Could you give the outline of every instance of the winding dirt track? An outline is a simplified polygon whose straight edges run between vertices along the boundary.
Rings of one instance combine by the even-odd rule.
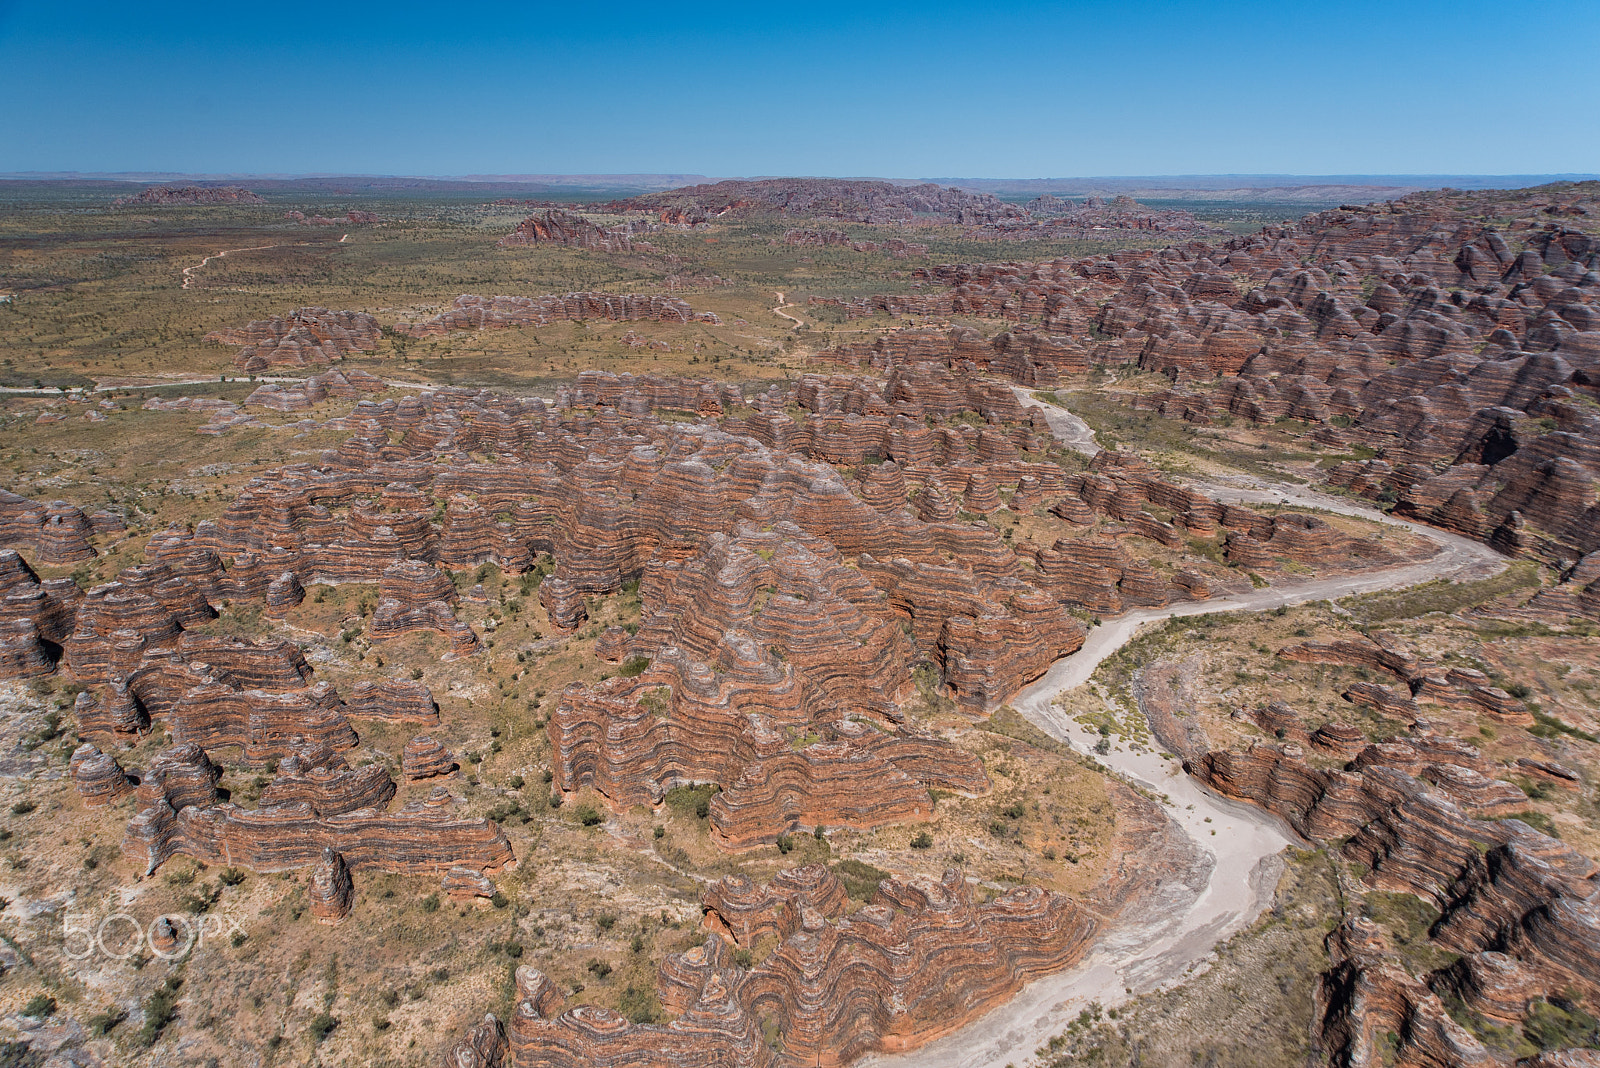
[[[1297,837],[1276,817],[1260,809],[1223,798],[1190,779],[1177,761],[1121,747],[1097,758],[1124,778],[1170,797],[1169,817],[1197,851],[1182,880],[1164,885],[1153,902],[1102,935],[1090,955],[1076,967],[1031,983],[1016,998],[964,1029],[908,1054],[872,1057],[862,1063],[900,1068],[993,1068],[1022,1064],[1091,1001],[1110,1008],[1134,995],[1177,983],[1220,942],[1250,924],[1270,902],[1283,866],[1280,852]],[[1127,613],[1093,629],[1081,651],[1057,661],[1041,678],[1011,702],[1032,724],[1086,752],[1097,739],[1054,704],[1056,697],[1085,683],[1099,663],[1125,645],[1143,625],[1173,617],[1228,611],[1253,611],[1412,585],[1438,578],[1467,579],[1496,574],[1508,562],[1484,545],[1441,530],[1401,521],[1355,504],[1297,486],[1244,479],[1236,483],[1192,483],[1221,500],[1310,506],[1399,526],[1434,542],[1440,550],[1427,560],[1355,575],[1289,584],[1230,597]],[[1067,446],[1091,455],[1098,451],[1091,428],[1069,412],[1043,405],[1052,433]],[[1020,399],[1038,407],[1029,391],[1016,387]]]
[[[771,309],[775,314],[790,321],[795,324],[791,329],[797,330],[804,325],[804,321],[781,310],[794,305],[787,302],[784,292],[774,292],[779,305]]]
[[[292,243],[279,243],[261,246],[224,250],[206,257],[197,264],[182,269],[183,282],[180,288],[185,290],[189,289],[194,281],[193,272],[197,271],[205,266],[214,259],[222,258],[231,253],[260,250],[303,244],[302,241]]]

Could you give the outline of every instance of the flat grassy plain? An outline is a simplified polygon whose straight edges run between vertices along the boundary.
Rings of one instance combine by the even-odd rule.
[[[495,243],[531,209],[445,197],[414,199],[396,196],[331,198],[272,193],[266,205],[170,206],[112,205],[114,191],[0,182],[0,291],[12,297],[0,306],[0,387],[79,386],[116,377],[144,380],[230,373],[232,351],[203,341],[204,333],[308,306],[369,311],[387,326],[428,317],[463,293],[530,295],[588,290],[678,295],[724,319],[723,327],[595,323],[384,344],[376,359],[416,377],[462,384],[527,385],[589,367],[710,373],[722,378],[763,377],[799,366],[787,358],[850,334],[879,332],[894,320],[856,322],[848,331],[816,323],[804,306],[808,296],[909,291],[909,271],[920,263],[1074,257],[1112,248],[1095,242],[1003,243],[964,240],[958,227],[842,227],[863,238],[899,236],[931,246],[928,255],[907,261],[843,248],[807,249],[785,245],[781,235],[797,221],[771,216],[645,235],[654,250],[622,255],[552,247],[501,249]],[[791,340],[795,324],[771,313],[781,290],[810,328]],[[670,344],[672,352],[634,351],[619,339],[628,332]],[[289,211],[338,219],[336,227],[309,227],[284,216]],[[344,222],[348,210],[375,211],[384,221],[373,225]],[[189,289],[183,271],[226,250],[237,250],[192,271]]]

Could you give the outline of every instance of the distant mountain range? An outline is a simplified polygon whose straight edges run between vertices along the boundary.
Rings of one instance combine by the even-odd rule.
[[[856,179],[906,186],[928,183],[1012,199],[1021,195],[1102,196],[1126,195],[1140,198],[1215,201],[1264,201],[1316,204],[1387,199],[1420,189],[1451,188],[1467,190],[1529,187],[1559,181],[1579,181],[1600,178],[1591,174],[1501,175],[1274,175],[1190,175],[1078,177],[1018,179],[994,178]],[[724,180],[696,174],[546,174],[429,176],[305,174],[184,174],[173,172],[0,172],[0,180],[30,182],[77,182],[124,186],[179,182],[197,185],[245,184],[257,192],[297,192],[348,195],[454,193],[562,199],[601,194],[623,196],[657,193]]]

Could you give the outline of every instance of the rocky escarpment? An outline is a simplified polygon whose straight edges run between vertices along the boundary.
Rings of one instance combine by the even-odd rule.
[[[1152,208],[1121,194],[1108,200],[1095,196],[1087,197],[1077,204],[1054,197],[1039,197],[1024,207],[1033,220],[1027,221],[1006,220],[980,226],[969,232],[969,236],[978,239],[1022,240],[1102,240],[1151,235],[1180,235],[1192,237],[1225,237],[1229,232],[1199,222],[1191,211]]]
[[[118,206],[133,205],[200,205],[223,204],[266,204],[265,200],[253,191],[235,186],[166,186],[158,185],[146,188],[135,196],[117,198],[113,203]]]
[[[839,880],[823,868],[782,873],[768,888],[757,888],[738,878],[711,886],[705,896],[709,933],[704,945],[663,961],[658,986],[661,1004],[677,1018],[666,1026],[633,1024],[616,1012],[592,1006],[568,1007],[547,976],[527,966],[517,970],[517,1006],[506,1030],[506,1066],[618,1064],[641,1060],[734,1066],[843,1065],[870,1051],[908,1051],[964,1025],[1013,995],[1028,980],[1068,966],[1084,953],[1097,924],[1067,898],[1026,886],[979,904],[959,873],[882,882],[870,906],[847,916]],[[780,940],[763,961],[748,967],[736,963],[729,934],[734,929]],[[460,1063],[491,1063],[463,1058],[499,1055],[498,1031],[477,1028],[450,1054]]]
[[[663,223],[695,223],[723,215],[774,212],[788,216],[870,223],[947,222],[972,225],[1006,219],[1026,219],[1026,212],[989,194],[974,193],[929,183],[906,187],[883,182],[815,178],[781,178],[756,180],[734,180],[642,195],[613,206],[657,212]]]
[[[1089,370],[1089,353],[1081,342],[1051,331],[1062,328],[1058,322],[1045,331],[1025,328],[1002,332],[988,339],[969,326],[945,329],[907,328],[895,331],[868,342],[854,342],[818,353],[815,360],[857,369],[871,369],[889,377],[898,367],[939,361],[958,374],[969,369],[986,370],[1032,387],[1054,387],[1062,377]],[[864,317],[880,312],[897,315],[922,313],[924,297],[876,296],[849,301],[813,296],[809,303],[841,309],[848,317]]]
[[[441,786],[427,800],[408,804],[392,813],[369,807],[322,817],[307,803],[299,802],[245,809],[228,802],[174,809],[166,800],[157,800],[129,822],[122,844],[123,855],[149,873],[174,855],[187,855],[208,863],[237,865],[263,872],[287,871],[320,862],[324,848],[342,855],[350,871],[372,870],[413,874],[439,874],[457,866],[496,871],[515,860],[501,828],[484,818],[458,816],[455,799]]]
[[[1520,1024],[1537,998],[1566,997],[1593,1002],[1600,931],[1600,884],[1594,864],[1569,847],[1515,819],[1483,820],[1478,815],[1503,815],[1522,791],[1489,778],[1476,751],[1456,741],[1426,736],[1366,747],[1345,771],[1317,771],[1293,755],[1290,747],[1257,746],[1246,752],[1213,751],[1189,765],[1196,776],[1226,795],[1252,801],[1282,815],[1298,832],[1317,841],[1342,842],[1342,854],[1363,866],[1368,887],[1416,895],[1440,910],[1430,937],[1462,959],[1419,980],[1395,966],[1374,929],[1353,923],[1329,938],[1335,968],[1323,977],[1318,1024],[1324,1041],[1343,1064],[1377,1064],[1377,1039],[1389,1032],[1400,1037],[1402,1062],[1453,1065],[1502,1063],[1445,1012],[1437,993],[1463,998],[1490,1017]]]
[[[1311,439],[1324,446],[1364,445],[1379,455],[1345,462],[1330,472],[1330,483],[1395,503],[1397,512],[1563,566],[1600,547],[1593,532],[1600,529],[1600,424],[1590,409],[1600,377],[1600,241],[1590,220],[1600,215],[1600,199],[1592,182],[1528,190],[1418,193],[1384,205],[1342,208],[1218,244],[1189,243],[1051,263],[949,264],[917,270],[917,278],[939,290],[865,298],[846,307],[899,314],[993,316],[1048,335],[1097,364],[1133,362],[1171,377],[1174,388],[1138,395],[1136,403],[1161,414],[1203,424],[1225,416],[1267,425],[1286,418],[1310,424]],[[1045,381],[1024,367],[1022,382]]]
[[[893,257],[903,259],[915,255],[927,255],[928,245],[887,237],[881,240],[856,239],[841,231],[792,228],[783,235],[783,244],[808,248],[847,247],[856,252],[883,252]]]
[[[323,366],[357,352],[370,352],[376,349],[381,336],[379,324],[373,316],[364,312],[340,311],[313,307],[299,309],[287,316],[251,322],[243,328],[226,329],[208,333],[203,340],[240,347],[233,360],[238,370],[252,374],[282,368],[300,369]]]
[[[14,549],[0,550],[0,678],[23,678],[50,674],[61,656],[61,644],[72,630],[83,591],[70,578],[40,582],[37,574]]]
[[[1424,703],[1470,711],[1509,725],[1530,726],[1536,721],[1525,704],[1491,683],[1486,675],[1476,670],[1419,659],[1388,635],[1376,634],[1377,641],[1337,641],[1330,643],[1305,643],[1280,649],[1277,655],[1282,659],[1305,663],[1344,665],[1390,673],[1405,685],[1400,692],[1389,687],[1367,683],[1356,683],[1345,693],[1346,700],[1375,707],[1385,714],[1413,722],[1420,718]]]
[[[549,209],[529,216],[511,233],[500,239],[498,243],[501,247],[513,247],[546,244],[608,252],[626,252],[632,250],[633,225],[630,223],[619,229],[604,229],[581,215],[558,209]]]
[[[914,664],[924,664],[961,711],[981,717],[1084,642],[1069,605],[1102,612],[1209,596],[1226,578],[1146,567],[1115,542],[1069,537],[1048,548],[1007,540],[960,509],[1050,514],[1172,546],[1191,536],[1227,538],[1227,555],[1263,561],[1372,561],[1321,521],[1219,505],[1112,451],[1077,475],[1045,460],[1047,437],[1006,387],[934,363],[894,365],[887,378],[805,375],[790,394],[679,380],[586,374],[547,403],[455,389],[358,404],[346,421],[352,436],[319,465],[290,465],[250,481],[218,520],[153,536],[145,564],[84,596],[64,643],[70,670],[95,686],[79,714],[85,731],[127,736],[159,721],[181,742],[240,749],[247,762],[283,759],[300,742],[341,750],[355,744],[351,715],[436,723],[430,696],[394,681],[365,683],[343,701],[288,652],[198,645],[185,631],[228,597],[286,612],[309,583],[377,583],[379,597],[365,634],[376,643],[420,630],[441,633],[453,654],[471,653],[479,639],[457,613],[452,569],[494,563],[515,574],[551,557],[538,597],[555,629],[575,630],[587,616],[586,601],[639,579],[639,631],[607,633],[604,657],[648,662],[640,672],[565,692],[549,720],[558,790],[592,787],[616,807],[658,803],[674,786],[708,781],[723,786],[710,814],[714,842],[741,851],[815,825],[875,826],[927,818],[931,788],[981,794],[988,782],[973,758],[905,726],[900,712]],[[450,772],[455,762],[441,745],[417,738],[403,762],[412,778]],[[656,409],[692,410],[718,423],[661,422]]]

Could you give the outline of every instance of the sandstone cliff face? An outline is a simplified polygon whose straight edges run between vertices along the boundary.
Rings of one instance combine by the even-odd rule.
[[[319,816],[308,803],[299,802],[248,810],[226,802],[201,806],[192,804],[177,810],[166,799],[157,799],[130,821],[122,845],[123,855],[149,873],[175,855],[186,855],[210,863],[243,866],[261,872],[285,871],[320,862],[325,848],[342,855],[349,871],[372,870],[418,874],[439,874],[457,866],[482,871],[495,871],[515,860],[504,833],[490,820],[457,816],[454,797],[440,787],[427,801],[411,803],[394,812],[365,808],[330,816]]]
[[[1210,752],[1191,766],[1197,776],[1226,795],[1254,801],[1282,815],[1299,833],[1317,840],[1346,840],[1341,851],[1368,871],[1365,882],[1373,888],[1416,895],[1435,905],[1442,914],[1429,933],[1438,944],[1462,956],[1458,962],[1420,981],[1393,964],[1375,930],[1354,920],[1329,938],[1335,967],[1322,978],[1318,1024],[1323,1040],[1342,1064],[1377,1064],[1377,1039],[1387,1032],[1400,1035],[1403,1063],[1458,1065],[1503,1063],[1449,1017],[1435,991],[1458,996],[1488,1017],[1520,1024],[1534,998],[1569,990],[1586,999],[1600,994],[1594,978],[1600,941],[1600,874],[1587,857],[1514,819],[1479,820],[1511,810],[1515,787],[1489,779],[1476,750],[1452,740],[1421,736],[1415,744],[1385,743],[1362,750],[1348,771],[1317,771],[1274,747],[1258,746],[1245,753]]]

